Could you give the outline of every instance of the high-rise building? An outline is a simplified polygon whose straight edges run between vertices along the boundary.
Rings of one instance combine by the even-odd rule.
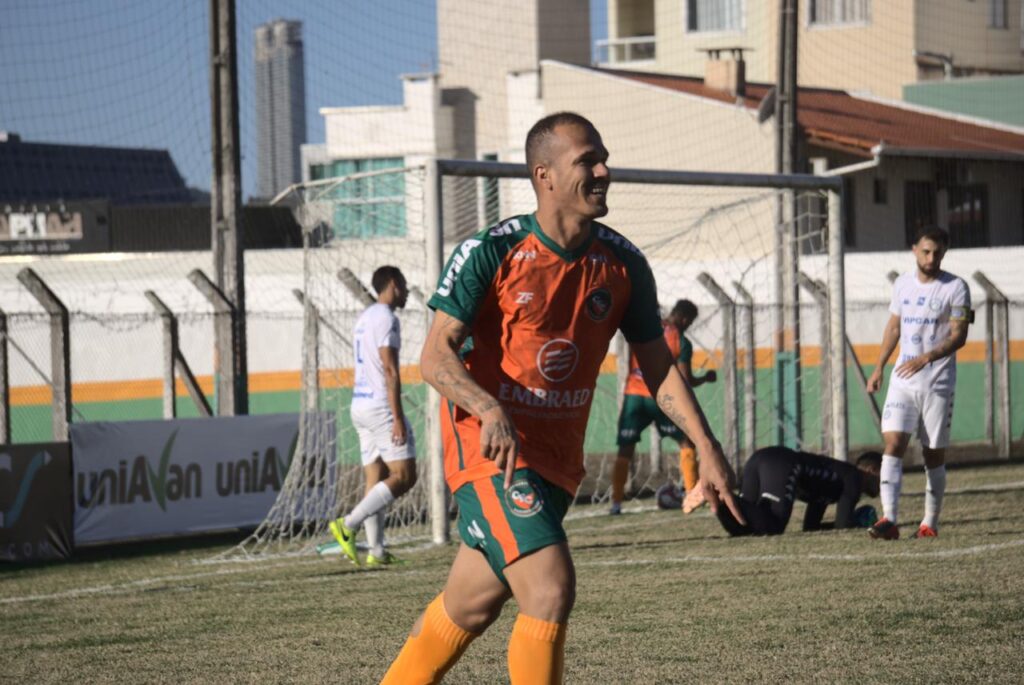
[[[271,198],[286,187],[301,180],[300,146],[306,142],[304,60],[300,21],[278,19],[257,27],[255,34],[255,83],[258,147],[258,195],[263,198]]]

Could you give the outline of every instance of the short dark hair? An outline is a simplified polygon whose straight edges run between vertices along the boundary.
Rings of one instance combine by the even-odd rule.
[[[868,451],[863,453],[857,458],[856,463],[857,466],[862,468],[867,466],[871,466],[876,470],[881,470],[882,454],[876,451]]]
[[[404,280],[404,276],[398,267],[388,265],[384,265],[375,270],[372,276],[371,282],[372,286],[378,295],[393,281]]]
[[[578,113],[567,111],[561,111],[546,116],[537,121],[531,128],[527,135],[525,144],[526,158],[526,164],[531,173],[536,163],[542,159],[545,146],[551,137],[556,127],[563,125],[576,125],[596,131],[596,127],[587,119]]]
[[[687,299],[680,299],[675,304],[671,312],[672,315],[683,316],[692,321],[696,320],[698,313],[698,309],[694,303]]]
[[[923,239],[928,239],[935,242],[944,248],[948,248],[949,244],[949,235],[947,231],[938,225],[924,225],[917,229],[914,235],[914,239],[912,245],[917,245]]]

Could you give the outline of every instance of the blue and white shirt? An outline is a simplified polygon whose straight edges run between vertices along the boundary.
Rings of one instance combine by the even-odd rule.
[[[400,350],[400,320],[386,304],[377,303],[368,307],[358,318],[354,329],[353,342],[355,377],[353,396],[353,401],[369,402],[386,404],[388,399],[380,348],[388,347]]]

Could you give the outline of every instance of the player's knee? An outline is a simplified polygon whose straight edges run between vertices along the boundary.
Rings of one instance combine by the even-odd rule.
[[[479,601],[462,603],[459,607],[446,607],[449,612],[451,620],[457,625],[468,632],[479,634],[483,632],[500,616],[504,601],[497,602],[489,598],[479,598]]]
[[[401,466],[392,466],[388,481],[389,487],[395,497],[401,496],[410,490],[417,483],[417,474],[414,461],[410,460],[404,462],[399,462]]]
[[[521,609],[528,615],[550,621],[561,622],[567,619],[574,605],[576,597],[575,579],[571,576],[561,578],[553,578],[544,583],[538,583],[531,587],[527,601],[521,603]]]

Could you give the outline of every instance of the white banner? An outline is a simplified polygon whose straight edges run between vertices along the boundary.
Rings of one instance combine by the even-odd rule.
[[[74,477],[74,541],[80,544],[185,534],[258,525],[264,518],[279,493],[295,451],[299,419],[297,413],[257,416],[73,424],[70,428]]]

